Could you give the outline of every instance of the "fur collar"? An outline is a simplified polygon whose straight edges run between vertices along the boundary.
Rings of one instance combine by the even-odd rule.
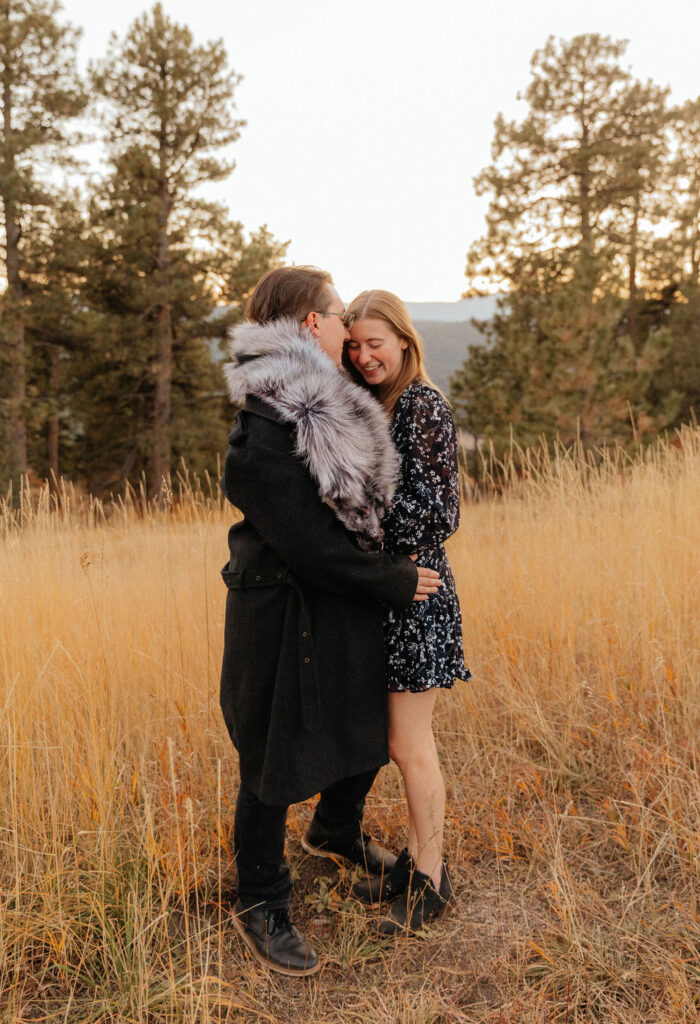
[[[398,457],[391,438],[388,418],[379,403],[338,368],[318,346],[313,336],[290,318],[263,324],[243,324],[231,329],[228,351],[232,361],[223,368],[230,396],[235,403],[243,403],[248,393],[271,405],[282,421],[296,425],[296,454],[303,459],[318,487],[321,498],[334,508],[337,516],[349,530],[357,534],[361,546],[369,549],[381,547],[383,532],[380,521],[390,506],[398,475]]]

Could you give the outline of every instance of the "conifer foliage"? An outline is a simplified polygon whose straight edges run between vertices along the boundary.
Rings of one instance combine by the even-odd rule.
[[[470,248],[467,258],[468,295],[496,288],[503,292],[494,321],[480,325],[488,340],[484,348],[472,348],[462,369],[452,378],[452,395],[462,422],[503,451],[513,431],[520,443],[536,443],[542,437],[596,444],[612,441],[631,442],[675,423],[693,404],[674,375],[679,339],[674,303],[689,280],[697,281],[698,183],[700,152],[697,142],[700,108],[692,103],[673,111],[667,107],[667,91],[650,82],[640,82],[622,65],[626,44],[595,33],[564,41],[551,38],[531,59],[531,81],[522,96],[529,110],[521,122],[496,117],[492,163],[475,180],[477,192],[490,196],[485,235]]]
[[[0,0],[0,99],[2,122],[0,141],[0,195],[4,241],[4,269],[7,282],[0,313],[0,352],[3,456],[0,476],[16,481],[28,468],[28,436],[36,417],[30,385],[32,355],[28,325],[32,315],[27,299],[32,268],[28,250],[40,247],[40,239],[51,219],[51,213],[60,203],[56,190],[50,187],[48,174],[41,179],[36,166],[47,168],[67,167],[72,161],[72,146],[79,140],[71,125],[86,105],[86,96],[75,67],[75,52],[79,32],[59,20],[60,7],[56,0]]]
[[[230,153],[244,126],[234,107],[239,81],[220,40],[200,44],[157,3],[109,46],[82,82],[75,66],[79,31],[63,22],[58,0],[0,0],[0,180],[3,290],[0,311],[0,490],[29,470],[56,481],[63,474],[100,493],[146,478],[150,493],[157,496],[183,458],[196,470],[213,470],[231,424],[220,371],[220,342],[261,274],[284,259],[287,244],[277,241],[265,224],[249,234],[222,204],[204,198],[201,187],[224,180],[235,167]],[[488,343],[472,350],[451,383],[457,417],[474,432],[504,449],[513,431],[524,444],[549,439],[633,443],[697,415],[700,404],[700,98],[670,108],[666,89],[636,79],[624,64],[626,43],[590,33],[567,41],[550,38],[533,56],[522,121],[496,118],[492,163],[476,178],[476,191],[489,197],[485,234],[468,250],[468,293],[500,290],[498,314],[482,328]],[[96,183],[80,177],[78,125],[103,140],[108,170]]]
[[[105,56],[90,67],[87,83],[81,81],[74,66],[78,31],[61,24],[57,0],[0,0],[0,49],[3,125],[0,143],[0,194],[5,232],[5,287],[0,318],[1,422],[3,438],[0,487],[30,470],[56,481],[63,474],[98,492],[120,489],[126,480],[146,479],[150,493],[158,495],[182,457],[196,470],[215,469],[230,426],[230,409],[224,395],[219,344],[228,325],[236,320],[256,279],[284,258],[286,249],[264,225],[249,235],[222,204],[203,199],[200,186],[223,180],[235,168],[230,153],[245,123],[237,117],[234,100],[240,77],[231,69],[221,40],[199,44],[188,28],[168,18],[160,2],[136,20],[121,39],[113,35]],[[108,165],[104,178],[74,191],[82,169],[75,156],[82,137],[70,127],[79,114],[90,135],[102,138]],[[58,185],[57,169],[70,169],[72,185]],[[35,167],[45,168],[45,180],[39,180]]]
[[[115,362],[122,377],[129,380],[128,396],[121,411],[131,419],[130,442],[122,472],[142,468],[140,454],[146,457],[151,490],[156,492],[171,473],[174,421],[185,408],[198,420],[198,400],[214,388],[206,341],[206,321],[214,306],[196,239],[208,230],[217,235],[217,218],[225,228],[226,214],[195,197],[196,186],[227,177],[234,164],[219,154],[238,138],[243,122],[235,118],[233,100],[239,77],[230,69],[221,40],[197,46],[189,29],[170,20],[158,2],[149,13],[137,19],[122,42],[113,36],[106,59],[92,68],[92,86],[102,101],[101,110],[112,167],[111,177],[93,205],[96,251],[93,266],[99,268],[99,279],[90,278],[92,301],[103,310],[108,347],[109,378],[113,380]],[[106,293],[103,287],[105,277],[112,285]]]

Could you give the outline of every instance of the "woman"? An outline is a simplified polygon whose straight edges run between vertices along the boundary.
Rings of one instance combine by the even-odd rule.
[[[415,566],[408,555],[383,552],[381,521],[396,484],[397,462],[385,416],[371,397],[339,371],[344,342],[349,339],[348,316],[328,274],[311,267],[279,267],[267,273],[257,285],[246,308],[247,323],[234,329],[226,372],[230,397],[241,408],[230,439],[221,489],[245,517],[229,529],[230,560],[222,574],[228,588],[220,705],[239,758],[240,781],[233,832],[239,890],[233,923],[253,954],[275,971],[300,977],[319,969],[318,956],[292,924],[288,913],[292,884],[283,852],[288,805],[322,792],[303,846],[315,854],[337,856],[375,871],[388,870],[395,859],[361,832],[364,800],[379,767],[388,760],[382,619],[385,604],[398,609],[424,600],[438,588],[437,573]]]
[[[419,551],[418,564],[437,570],[443,585],[425,604],[385,611],[385,646],[389,701],[389,753],[402,772],[408,805],[408,843],[389,873],[353,886],[354,896],[369,904],[393,898],[389,916],[380,922],[380,932],[388,936],[402,929],[414,930],[441,914],[452,897],[452,887],[442,855],[445,791],[431,724],[437,691],[453,687],[456,678],[470,678],[463,659],[459,604],[443,543],[458,527],[460,498],[455,426],[447,402],[429,380],[424,369],[422,343],[402,302],[390,292],[374,290],[361,293],[348,308],[355,319],[344,357],[345,365],[374,393],[392,419],[392,435],[401,460],[398,488],[384,523],[386,549],[394,554]]]

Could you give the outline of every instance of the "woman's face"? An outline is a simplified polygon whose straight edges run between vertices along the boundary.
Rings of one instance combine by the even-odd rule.
[[[397,380],[403,361],[403,353],[407,346],[407,342],[396,334],[387,322],[381,319],[363,318],[355,322],[351,331],[350,340],[347,344],[348,355],[352,363],[368,384],[375,385],[386,391]]]

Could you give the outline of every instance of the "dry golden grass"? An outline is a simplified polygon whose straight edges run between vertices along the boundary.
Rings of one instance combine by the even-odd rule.
[[[328,862],[304,857],[297,841],[312,811],[310,802],[290,812],[288,852],[296,877],[295,914],[324,956],[321,975],[303,982],[271,975],[248,959],[228,920],[234,876],[229,859],[236,766],[217,706],[224,599],[218,570],[225,560],[230,510],[189,486],[184,499],[161,511],[122,504],[108,509],[64,495],[62,512],[50,511],[47,494],[0,524],[0,737],[0,1016],[5,1021],[135,1022],[284,1021],[390,1024],[585,1022],[696,1023],[700,1010],[700,794],[697,733],[700,711],[700,433],[686,432],[679,447],[663,445],[631,465],[611,456],[594,468],[578,455],[534,460],[527,480],[513,481],[501,499],[468,505],[450,553],[461,597],[467,658],[475,680],[441,696],[436,724],[448,788],[447,844],[459,895],[456,909],[425,937],[392,944],[374,940],[366,914],[346,900],[348,877]],[[372,796],[369,819],[374,832],[402,846],[403,810],[396,772],[385,769]]]

